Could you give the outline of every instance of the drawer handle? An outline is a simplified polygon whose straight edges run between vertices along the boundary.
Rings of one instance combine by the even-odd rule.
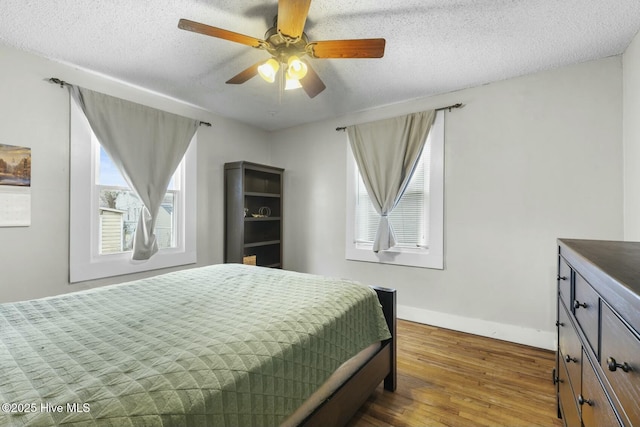
[[[573,308],[577,310],[581,307],[586,308],[588,307],[588,304],[586,303],[581,303],[577,300],[574,300]]]
[[[556,371],[555,367],[552,371],[552,376],[553,384],[555,384],[553,385],[564,382],[556,375]]]
[[[580,394],[578,397],[578,403],[581,405],[585,404],[585,403],[590,406],[593,406],[593,401],[588,399],[584,399],[584,397]]]
[[[625,372],[629,372],[631,369],[627,362],[625,362],[622,364],[618,364],[616,360],[612,357],[609,357],[607,360],[608,369],[612,372],[614,372],[619,368],[623,370]]]
[[[577,363],[578,361],[578,359],[574,357],[573,358],[569,355],[566,355],[565,360],[568,363],[572,362]]]
[[[567,280],[567,277],[565,276],[559,276],[558,274],[557,279],[558,280],[563,280],[563,281]]]

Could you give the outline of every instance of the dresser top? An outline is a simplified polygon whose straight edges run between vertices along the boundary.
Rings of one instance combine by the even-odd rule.
[[[591,264],[636,294],[640,295],[640,242],[605,241],[593,240],[560,239],[559,243],[574,251],[584,259],[584,261]]]

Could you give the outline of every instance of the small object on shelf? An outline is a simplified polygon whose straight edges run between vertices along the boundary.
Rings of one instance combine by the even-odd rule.
[[[246,217],[248,213],[248,208],[244,208],[244,217]]]
[[[254,265],[255,267],[257,260],[257,256],[255,255],[252,255],[248,256],[244,256],[243,259],[243,264],[248,265]]]
[[[271,214],[271,209],[268,207],[264,206],[259,208],[258,212],[261,217],[269,217]]]

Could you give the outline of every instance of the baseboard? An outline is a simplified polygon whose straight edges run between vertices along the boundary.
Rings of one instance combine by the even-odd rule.
[[[511,325],[471,318],[416,308],[408,306],[397,305],[397,317],[401,319],[459,331],[492,338],[531,346],[551,350],[555,350],[557,341],[555,333],[551,332]]]

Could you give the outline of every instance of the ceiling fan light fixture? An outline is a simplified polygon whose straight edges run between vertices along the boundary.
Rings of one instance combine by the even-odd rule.
[[[292,90],[301,88],[302,86],[298,79],[293,79],[287,78],[285,84],[285,90]]]
[[[273,58],[271,58],[263,64],[258,67],[258,72],[261,77],[266,81],[270,83],[274,83],[277,72],[279,69],[279,63]]]
[[[298,80],[304,78],[307,73],[307,65],[299,59],[295,54],[289,57],[287,64],[287,76],[289,79]]]

